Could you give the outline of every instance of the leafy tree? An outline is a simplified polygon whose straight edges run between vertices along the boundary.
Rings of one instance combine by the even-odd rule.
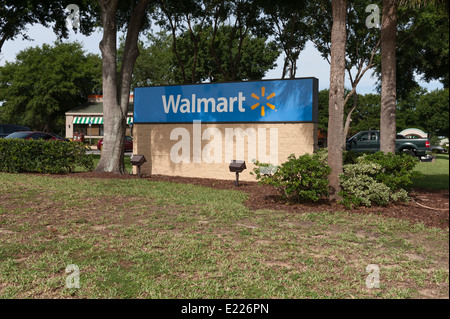
[[[197,83],[208,81],[212,82],[262,78],[267,70],[274,66],[274,54],[279,55],[273,42],[266,45],[268,28],[261,27],[262,21],[260,17],[261,10],[253,0],[232,0],[227,1],[211,0],[190,0],[181,2],[172,0],[160,0],[154,17],[163,30],[169,32],[172,37],[172,44],[173,56],[177,65],[174,70],[178,83]]]
[[[202,36],[199,42],[199,48],[196,61],[195,76],[189,74],[194,70],[193,65],[194,61],[193,46],[188,32],[183,33],[177,40],[179,56],[183,59],[186,75],[197,83],[206,81],[215,82],[220,82],[225,81],[223,70],[229,74],[234,73],[234,80],[259,80],[263,78],[266,72],[276,66],[276,60],[280,53],[277,46],[274,42],[267,42],[267,39],[255,36],[249,32],[240,43],[236,37],[230,42],[230,34],[234,30],[229,26],[222,26],[216,31],[215,48],[215,53],[218,59],[213,56],[212,50],[209,45],[211,42],[212,27],[205,28]],[[240,60],[237,66],[227,58],[230,48],[236,52],[240,49]],[[180,69],[180,65],[176,66],[175,71],[179,81],[182,81]],[[220,66],[216,65],[218,61],[222,62]]]
[[[347,136],[349,137],[361,131],[372,129],[379,129],[380,125],[380,103],[381,99],[379,94],[366,94],[364,95],[358,95],[358,102],[352,118],[352,123],[349,131]]]
[[[380,94],[368,94],[362,95],[358,94],[357,105],[353,113],[354,113],[349,130],[345,136],[345,139],[357,133],[358,132],[370,129],[379,129],[380,99]],[[327,133],[329,118],[329,92],[328,88],[323,90],[319,91],[319,120],[318,127],[320,131]],[[348,100],[343,111],[347,112],[354,107],[353,101]],[[347,95],[350,90],[346,90]]]
[[[132,80],[132,75],[135,63],[139,54],[138,39],[140,31],[149,26],[149,14],[147,10],[152,8],[149,4],[154,2],[147,0],[126,2],[115,0],[99,0],[100,18],[103,28],[103,35],[100,45],[102,56],[103,109],[104,129],[103,149],[101,157],[95,172],[110,172],[122,175],[125,171],[123,148],[125,138],[126,118]],[[117,72],[117,33],[118,29],[126,30],[125,42],[121,64],[120,72]]]
[[[212,12],[213,18],[212,25],[213,29],[210,44],[211,52],[218,68],[222,74],[223,81],[233,81],[238,79],[238,72],[243,54],[243,48],[245,40],[249,34],[253,34],[259,37],[264,37],[269,33],[270,29],[265,22],[262,13],[262,8],[258,5],[256,1],[250,0],[231,0],[229,1],[218,1]],[[223,48],[224,50],[219,54],[217,46],[222,42],[218,39],[219,33],[223,26],[229,26],[227,34],[229,43],[233,43],[236,41],[237,45],[230,45]],[[223,68],[224,63],[229,68]]]
[[[329,115],[329,93],[330,95],[329,89],[324,89],[318,92],[318,129],[322,132],[327,133],[328,129]]]
[[[406,98],[399,100],[397,107],[397,132],[414,127],[430,133],[434,136],[448,136],[449,124],[449,93],[448,89],[443,89],[430,92],[423,88],[419,87],[409,93]],[[358,95],[358,101],[347,138],[361,131],[380,128],[380,118],[381,98],[379,94],[367,94],[363,95]],[[328,122],[328,101],[329,89],[319,91],[319,129],[324,132],[327,132]],[[344,109],[348,109],[352,107],[352,103],[348,102]]]
[[[318,126],[319,130],[325,133],[327,133],[328,129],[329,117],[329,98],[330,90],[328,89],[324,89],[320,91],[319,90],[318,99],[318,107],[319,111],[318,122]],[[347,102],[344,107],[344,113],[349,110],[352,106],[351,102],[347,100]],[[349,90],[345,88],[345,94],[348,94]]]
[[[172,49],[172,42],[171,37],[172,36],[163,31],[161,31],[155,34],[146,31],[143,35],[145,39],[143,41],[139,41],[138,45],[140,53],[134,68],[131,89],[140,86],[172,85],[177,83],[175,76],[175,72],[176,64],[174,55]],[[118,52],[119,69],[122,58],[125,42],[122,38]]]
[[[444,87],[448,87],[449,53],[449,27],[448,10],[440,3],[428,3],[425,5],[420,5],[413,6],[406,4],[398,7],[398,21],[396,46],[397,50],[397,99],[405,99],[411,91],[416,89],[419,85],[416,79],[418,75],[426,82],[433,80],[441,81]],[[375,70],[378,77],[381,77],[380,61],[376,58],[376,62],[377,66]],[[380,83],[377,88],[380,89]]]
[[[0,70],[0,100],[5,101],[0,108],[0,117],[3,122],[22,124],[38,130],[49,131],[60,131],[64,129],[65,121],[65,112],[87,101],[87,95],[101,88],[101,61],[99,56],[85,53],[80,43],[56,43],[52,46],[45,44],[40,47],[31,47],[20,52],[15,62],[7,62]]]
[[[410,15],[413,27],[404,32],[399,32],[399,48],[401,45],[401,52],[399,49],[399,62],[405,61],[401,65],[407,66],[407,61],[416,74],[422,75],[422,79],[428,82],[432,80],[439,80],[445,88],[449,88],[449,19],[448,10],[445,10],[444,6],[435,4],[413,9]]]
[[[379,30],[376,28],[368,28],[366,24],[366,19],[368,15],[366,11],[366,7],[374,2],[370,0],[362,1],[353,1],[348,1],[348,12],[346,22],[346,47],[345,70],[350,80],[351,89],[346,92],[344,104],[347,106],[350,100],[353,106],[345,109],[345,119],[344,132],[343,136],[347,136],[349,131],[353,113],[357,106],[357,86],[366,73],[374,67],[380,44]],[[323,58],[330,62],[331,46],[331,34],[329,28],[323,28],[324,24],[332,23],[332,11],[331,2],[324,0],[308,3],[308,9],[310,29],[310,39],[321,54]]]
[[[264,12],[267,17],[268,24],[273,30],[275,40],[281,47],[285,57],[282,74],[282,79],[287,77],[291,78],[295,78],[297,70],[297,63],[300,54],[304,49],[308,39],[309,27],[307,20],[307,10],[306,1],[302,0],[281,0],[277,1],[265,0],[260,0],[259,2],[263,8]]]
[[[430,132],[434,136],[449,136],[449,88],[437,90],[421,96],[416,109],[419,122],[426,132]]]
[[[211,18],[211,12],[216,4],[220,2],[216,0],[188,0],[184,1],[170,0],[159,0],[158,7],[155,16],[157,23],[161,26],[163,30],[169,31],[172,36],[172,47],[174,55],[178,63],[180,72],[182,79],[182,83],[196,83],[196,71],[199,51],[201,48],[199,44],[205,27],[209,25]],[[188,33],[190,42],[192,45],[192,56],[188,57],[191,62],[189,68],[185,65],[186,59],[179,51],[179,37],[184,33]],[[190,72],[190,76],[186,75]]]
[[[63,36],[67,35],[66,19],[70,13],[63,10],[70,4],[75,4],[79,6],[81,15],[80,31],[84,34],[88,34],[96,27],[100,25],[103,27],[103,36],[100,46],[102,57],[102,89],[104,101],[104,124],[105,130],[102,156],[96,170],[98,172],[108,172],[123,173],[125,169],[123,153],[123,145],[125,136],[126,120],[126,113],[130,92],[132,72],[136,59],[139,54],[137,43],[140,30],[149,27],[149,18],[147,10],[149,4],[157,2],[150,0],[122,1],[114,0],[73,0],[43,1],[29,0],[25,1],[2,1],[0,16],[1,38],[11,39],[22,33],[26,24],[40,22],[46,25],[54,22],[54,29]],[[118,75],[116,70],[117,46],[117,33],[119,29],[126,30],[126,37],[121,68]]]
[[[396,117],[397,83],[397,70],[397,42],[398,20],[398,10],[399,4],[404,4],[413,7],[425,4],[430,5],[430,3],[444,3],[444,1],[408,0],[383,0],[381,35],[381,104],[380,127],[380,150],[386,153],[395,153]],[[422,44],[417,47],[419,52],[424,51]],[[448,47],[448,27],[446,31],[447,35],[447,49]],[[448,19],[448,4],[447,6],[447,21]],[[412,25],[409,20],[406,25]],[[409,75],[410,79],[412,74],[410,71]],[[447,50],[447,60],[448,58],[448,48]]]
[[[274,42],[268,42],[267,38],[255,36],[251,31],[244,40],[242,46],[242,56],[236,72],[236,76],[235,80],[261,80],[269,70],[274,68],[277,66],[276,61],[280,53],[278,45]],[[220,77],[216,75],[215,79],[220,79]]]
[[[0,7],[0,53],[4,43],[9,40],[12,40],[20,36],[24,39],[29,39],[26,33],[26,29],[27,25],[40,23],[46,27],[52,26],[53,30],[60,37],[68,37],[68,31],[65,19],[70,13],[64,9],[70,4],[75,4],[83,9],[79,11],[83,22],[80,27],[80,31],[84,34],[90,34],[96,26],[94,19],[97,8],[93,1],[85,0],[46,1],[32,0],[2,0]]]
[[[155,35],[151,33],[145,33],[146,40],[139,42],[139,53],[134,70],[132,87],[140,86],[180,84],[184,82],[181,67],[173,51],[171,36],[163,30]],[[205,30],[199,41],[199,47],[196,60],[195,76],[190,75],[193,69],[194,58],[190,32],[186,31],[176,38],[178,55],[182,60],[186,78],[194,79],[195,83],[223,81],[223,77],[212,56],[209,46],[211,32],[211,26]],[[243,43],[241,63],[237,73],[237,80],[261,80],[267,71],[275,66],[276,60],[280,52],[273,42],[266,43],[267,39],[254,36],[249,34]],[[218,34],[217,52],[221,53],[230,45],[238,45],[235,43],[228,43],[228,36],[229,27],[222,27]],[[124,43],[122,39],[118,53],[118,62],[121,59]],[[221,67],[228,70],[227,59]]]
[[[420,124],[417,109],[418,104],[422,96],[428,93],[426,89],[421,87],[417,87],[414,89],[410,90],[409,94],[406,97],[400,96],[398,100],[396,114],[396,120],[397,132],[401,131],[408,128],[417,128],[426,131],[426,129]]]
[[[141,28],[147,28],[149,24],[146,8],[153,1],[149,0],[136,1],[82,0],[37,1],[33,0],[21,1],[8,1],[4,0],[0,12],[0,44],[21,34],[26,38],[24,30],[26,25],[30,23],[41,23],[46,26],[51,25],[57,34],[61,37],[66,37],[68,33],[66,19],[70,13],[64,9],[70,4],[79,5],[81,17],[81,24],[79,30],[87,36],[95,27],[102,25],[104,34],[100,47],[102,52],[103,72],[103,83],[105,130],[104,150],[99,164],[98,171],[113,171],[119,173],[124,172],[123,154],[121,154],[125,132],[125,112],[128,102],[132,71],[138,52],[136,47],[137,37]],[[119,77],[116,73],[116,35],[118,29],[128,30],[124,50]]]

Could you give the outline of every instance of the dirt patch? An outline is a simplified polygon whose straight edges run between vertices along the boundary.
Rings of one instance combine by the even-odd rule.
[[[348,210],[340,204],[323,199],[315,203],[290,203],[283,200],[279,194],[273,187],[265,185],[261,185],[256,182],[240,182],[240,187],[234,187],[234,179],[225,180],[180,177],[172,176],[154,175],[146,178],[147,180],[194,184],[219,189],[237,190],[245,192],[249,195],[246,205],[253,210],[266,209],[281,210],[293,213],[316,212],[321,212],[325,211],[334,212],[348,211],[357,214],[374,214],[382,216],[407,220],[414,223],[422,223],[427,226],[432,227],[437,227],[445,229],[449,228],[449,190],[414,189],[410,194],[411,200],[409,203],[401,203],[391,204],[386,206],[362,207],[356,209]],[[137,179],[137,176],[128,174],[120,175],[108,173],[100,173],[89,172],[85,173],[77,173],[62,175],[50,175],[54,177],[102,178]]]

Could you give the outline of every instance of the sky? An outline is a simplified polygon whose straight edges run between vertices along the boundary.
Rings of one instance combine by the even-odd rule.
[[[42,46],[43,43],[52,44],[57,38],[51,28],[46,28],[41,25],[37,24],[28,27],[28,35],[33,41],[22,40],[21,36],[11,41],[7,41],[3,46],[0,55],[0,66],[4,65],[6,61],[15,62],[16,54],[28,47]],[[308,42],[304,51],[300,54],[296,76],[297,78],[306,77],[314,77],[319,79],[319,90],[325,89],[329,89],[329,77],[330,67],[328,62],[321,57],[320,53],[316,50],[311,42]],[[68,39],[62,40],[68,42],[80,41],[83,45],[86,52],[94,53],[100,55],[99,43],[102,37],[100,30],[87,37],[70,30]],[[376,93],[376,79],[369,70],[358,85],[357,90],[359,94]],[[283,62],[283,55],[281,55],[277,62],[278,67],[267,72],[264,79],[281,79]],[[421,86],[425,87],[430,91],[442,88],[441,82],[433,81],[429,83],[423,82],[419,82]],[[350,88],[350,82],[348,78],[346,80],[346,86]]]

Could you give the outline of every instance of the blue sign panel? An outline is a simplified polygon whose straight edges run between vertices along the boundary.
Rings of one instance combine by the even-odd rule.
[[[249,82],[218,83],[206,84],[151,87],[140,87],[135,89],[134,96],[134,123],[191,123],[197,120],[204,122],[240,122],[244,123],[253,122],[312,122],[317,123],[318,103],[318,80],[314,78],[303,78],[305,79],[272,80]]]

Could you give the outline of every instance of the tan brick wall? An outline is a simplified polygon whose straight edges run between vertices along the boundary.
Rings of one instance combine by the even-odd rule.
[[[277,129],[278,137],[278,164],[284,163],[290,154],[300,155],[313,152],[317,147],[317,124],[309,123],[260,123],[252,124],[248,123],[228,124],[207,124],[201,123],[200,135],[194,134],[193,124],[135,124],[133,128],[134,134],[134,148],[133,153],[144,155],[148,161],[141,168],[141,173],[149,175],[163,175],[234,180],[235,176],[229,170],[229,162],[226,157],[229,153],[226,149],[226,132],[230,136],[230,129],[240,129],[245,130],[249,128],[254,130],[256,141],[256,159],[262,161],[258,154],[261,144],[260,136],[264,135],[262,129],[266,129],[266,154],[270,154],[270,129]],[[171,133],[178,128],[184,128],[189,134],[189,163],[174,163],[170,156],[172,147],[181,140],[181,136],[174,140],[170,139]],[[217,147],[222,143],[222,156],[215,159],[220,163],[204,163],[205,156],[201,158],[201,163],[194,163],[193,144],[201,142],[201,151],[209,144],[218,136]],[[250,161],[254,159],[249,157],[248,137],[244,137],[244,158],[236,158],[236,138],[233,139],[234,149],[230,159],[245,160],[247,168],[240,176],[240,180],[256,180],[250,173],[255,166]],[[211,140],[201,140],[205,131],[210,128],[219,129]],[[219,146],[215,149],[220,152]]]

